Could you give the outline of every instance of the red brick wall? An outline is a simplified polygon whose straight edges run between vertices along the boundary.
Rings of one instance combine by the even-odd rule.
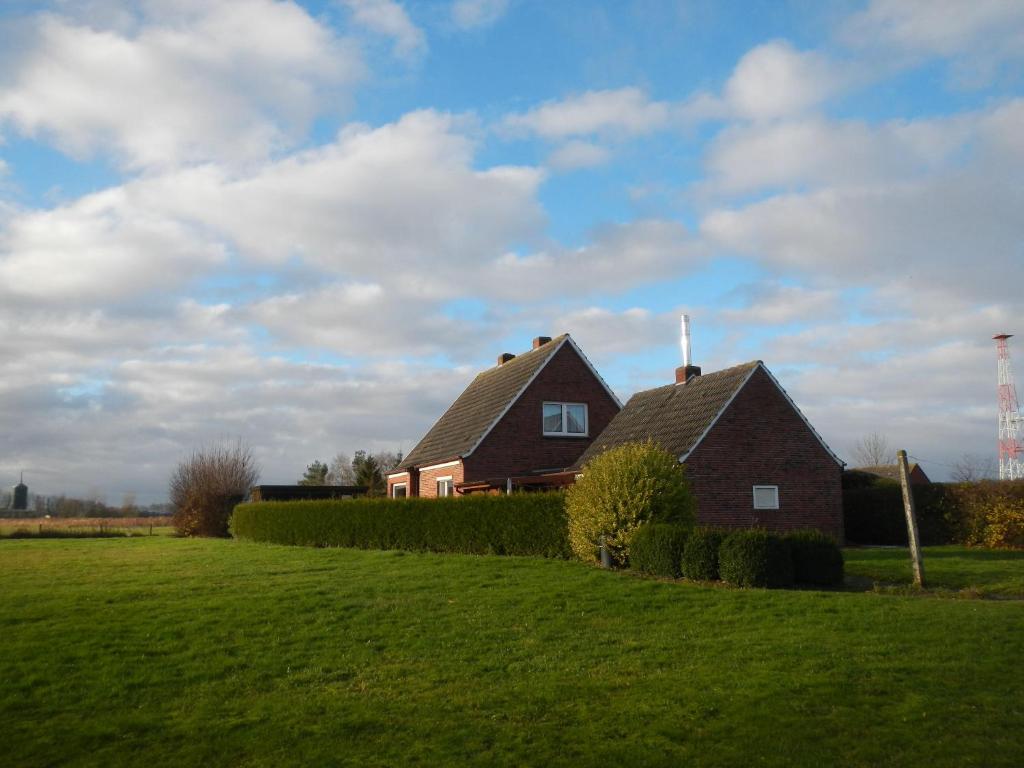
[[[464,461],[466,481],[492,479],[527,473],[535,470],[567,467],[577,459],[620,409],[572,347],[567,342],[554,356],[513,406],[476,450]],[[587,403],[588,407],[588,437],[543,437],[542,420],[542,404],[546,401]]]
[[[452,465],[444,466],[436,469],[420,470],[419,475],[419,496],[433,498],[437,497],[437,482],[438,478],[451,476],[454,484],[462,482],[464,478],[464,469],[461,462]]]
[[[416,484],[409,474],[400,476],[387,478],[387,497],[392,499],[393,495],[392,487],[397,484],[406,484],[407,488],[407,495],[411,496],[415,495],[416,489]]]
[[[714,427],[685,462],[688,477],[698,502],[698,520],[703,525],[730,527],[758,527],[783,531],[814,527],[842,540],[842,518],[841,469],[778,390],[765,372],[758,369]],[[754,485],[778,485],[779,508],[775,510],[754,510],[752,489]]]

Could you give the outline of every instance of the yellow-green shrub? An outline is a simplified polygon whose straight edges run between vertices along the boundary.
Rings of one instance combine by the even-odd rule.
[[[600,454],[585,466],[581,478],[567,492],[566,502],[569,542],[574,554],[583,561],[595,561],[598,557],[600,542],[602,536],[614,562],[622,566],[628,559],[630,542],[637,528],[645,522],[673,523],[691,528],[695,518],[695,503],[681,466],[675,457],[652,442],[626,444]]]

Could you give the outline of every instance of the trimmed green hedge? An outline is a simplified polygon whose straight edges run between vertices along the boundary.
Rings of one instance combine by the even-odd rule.
[[[784,538],[761,530],[738,530],[726,536],[719,548],[719,572],[722,580],[738,586],[765,587],[777,588],[791,586],[794,581],[794,566],[789,544]]]
[[[245,503],[237,506],[231,520],[231,532],[236,538],[263,542],[322,547],[342,547],[478,554],[528,555],[563,558],[569,555],[564,499],[562,492],[500,495],[471,495],[463,497],[390,499],[374,498]]]
[[[698,581],[715,581],[719,579],[719,563],[718,554],[720,545],[726,534],[720,530],[708,528],[696,528],[689,536],[684,546],[681,561],[681,567],[682,575],[691,580]]]
[[[630,567],[642,573],[678,579],[681,575],[681,561],[683,549],[690,531],[689,527],[666,523],[648,523],[638,528],[630,544]]]
[[[828,586],[843,584],[844,578],[844,562],[841,550],[834,539],[818,531],[807,530],[789,534],[786,538],[789,544],[793,562],[795,582],[802,584]]]
[[[880,479],[872,485],[843,488],[843,501],[845,539],[846,543],[907,546],[908,539],[901,487],[897,482]],[[960,514],[957,501],[948,484],[912,485],[919,534],[923,545],[938,545],[952,543],[957,540],[956,531]]]

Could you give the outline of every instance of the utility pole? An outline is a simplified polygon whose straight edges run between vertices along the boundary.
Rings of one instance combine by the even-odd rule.
[[[997,344],[997,377],[999,472],[1000,480],[1011,480],[1024,479],[1024,447],[1021,440],[1020,432],[1021,416],[1009,358],[1008,341],[1012,334],[999,334],[993,337]]]
[[[906,451],[901,449],[897,453],[903,500],[908,532],[908,539],[912,560],[914,575],[914,584],[920,588],[924,588],[924,579],[922,557],[918,534],[918,529],[912,491],[910,486],[909,471]]]

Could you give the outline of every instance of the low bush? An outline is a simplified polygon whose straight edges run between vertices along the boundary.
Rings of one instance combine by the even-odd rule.
[[[681,562],[683,549],[689,533],[689,529],[680,525],[663,523],[649,523],[639,527],[633,537],[630,547],[630,567],[639,572],[651,575],[673,578],[679,578],[681,574]]]
[[[844,562],[841,550],[834,539],[818,531],[798,531],[787,536],[793,562],[794,579],[797,583],[813,585],[830,586],[842,584],[844,576]]]
[[[792,585],[794,580],[794,566],[788,542],[782,537],[760,530],[739,530],[731,533],[724,538],[719,549],[719,572],[722,580],[738,586],[779,588]]]
[[[567,557],[569,553],[563,493],[553,492],[503,495],[471,495],[463,497],[390,499],[382,498],[245,503],[237,506],[231,520],[231,532],[236,538],[273,543],[325,547],[329,546],[477,554],[536,555],[547,557]]]
[[[970,546],[982,546],[992,548],[1024,548],[1024,481],[982,481],[978,482],[950,484],[947,488],[947,493],[951,500],[950,508],[956,510],[953,526],[957,542]]]
[[[602,536],[614,563],[624,565],[629,559],[631,541],[638,527],[648,522],[672,523],[691,528],[695,519],[695,502],[678,459],[651,442],[627,444],[605,451],[587,464],[580,479],[566,493],[569,540],[573,552],[581,561],[596,562]]]
[[[689,535],[683,549],[681,563],[682,575],[689,579],[697,581],[714,581],[719,579],[719,559],[718,552],[725,533],[717,529],[705,528],[697,528]]]

